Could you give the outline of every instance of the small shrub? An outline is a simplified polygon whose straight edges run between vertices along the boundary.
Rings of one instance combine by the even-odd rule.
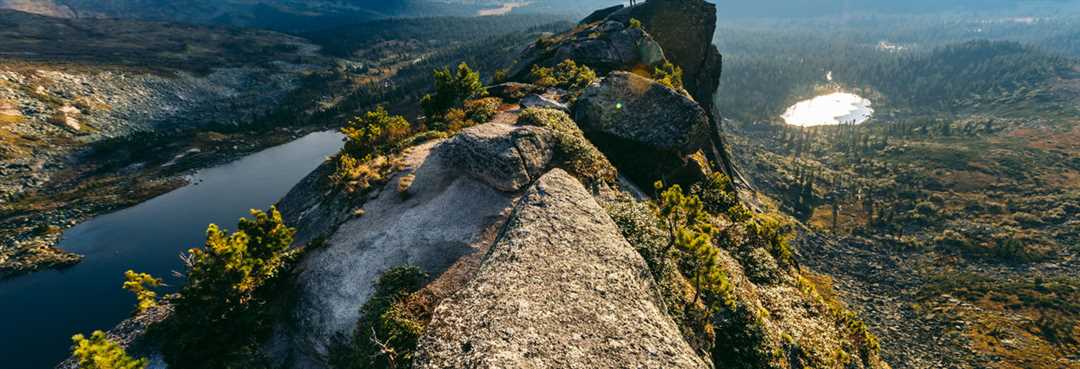
[[[917,203],[915,209],[918,214],[929,217],[933,216],[937,214],[939,209],[937,205],[932,202],[926,201],[921,202]]]
[[[92,333],[89,339],[80,334],[71,337],[74,343],[72,354],[78,365],[78,369],[145,369],[150,362],[146,359],[137,359],[130,357],[120,345],[108,339],[105,333],[99,330]]]
[[[411,195],[409,191],[415,179],[415,174],[409,174],[404,176],[399,179],[397,191],[402,198],[407,198]]]
[[[340,131],[348,138],[344,150],[350,155],[357,158],[364,158],[368,156],[385,150],[385,148],[407,137],[411,132],[411,125],[402,116],[390,115],[381,105],[374,110],[368,112],[349,121]]]
[[[779,265],[769,251],[764,248],[758,247],[750,250],[744,257],[743,265],[745,273],[754,283],[762,284],[773,283],[780,281]]]
[[[681,90],[684,88],[683,79],[683,72],[680,66],[675,65],[669,61],[665,61],[665,63],[659,66],[654,69],[653,78],[658,82],[674,90]]]
[[[536,42],[536,46],[541,49],[545,49],[549,47],[554,45],[557,41],[555,38],[549,35],[545,35],[538,38]]]
[[[719,262],[719,249],[712,244],[713,233],[697,231],[686,228],[680,228],[676,237],[676,247],[688,255],[691,265],[691,273],[687,277],[693,284],[695,288],[695,294],[691,305],[695,305],[700,299],[704,292],[716,297],[706,305],[713,311],[720,306],[729,306],[734,303],[733,292],[733,287],[730,283],[726,274]]]
[[[367,161],[359,160],[346,153],[340,153],[336,158],[336,165],[335,169],[328,178],[330,184],[334,187],[350,193],[362,194],[375,185],[384,183],[388,175],[399,168],[398,162],[381,155],[373,157],[369,156]]]
[[[974,247],[971,241],[968,237],[961,233],[951,229],[949,229],[944,231],[941,235],[935,238],[935,241],[944,246],[962,251],[971,251]]]
[[[560,82],[554,77],[552,68],[542,67],[538,65],[533,65],[530,72],[530,78],[533,84],[544,87],[556,87]]]
[[[34,228],[34,233],[41,236],[53,235],[62,233],[64,231],[61,227],[54,225],[42,223],[38,225],[38,226]]]
[[[1075,335],[1078,330],[1073,330],[1080,322],[1055,314],[1042,312],[1034,325],[1038,328],[1039,334],[1049,342],[1056,345],[1062,346],[1075,345],[1080,344],[1080,336]]]
[[[703,295],[707,298],[706,305],[710,311],[734,304],[733,289],[724,270],[718,261],[720,251],[713,243],[713,238],[719,234],[719,230],[712,223],[701,201],[697,196],[684,194],[679,185],[675,185],[662,192],[658,198],[656,208],[657,215],[662,221],[669,235],[669,244],[661,254],[667,255],[672,247],[682,251],[689,261],[689,271],[687,277],[694,285],[695,293],[692,305],[696,305]],[[663,183],[657,182],[654,186],[657,191],[663,190]]]
[[[753,369],[779,367],[775,364],[783,359],[782,354],[772,348],[778,344],[766,329],[764,318],[753,307],[747,304],[740,303],[735,308],[720,311],[713,319],[716,323],[716,336],[712,356],[715,366],[719,368]]]
[[[496,84],[507,82],[509,78],[507,69],[502,69],[502,68],[496,70],[493,77],[493,83]]]
[[[740,203],[733,206],[727,210],[726,215],[734,222],[739,223],[743,223],[748,221],[753,218],[753,212],[748,208]]]
[[[484,123],[488,122],[497,115],[498,110],[502,103],[501,99],[494,97],[489,97],[485,98],[468,100],[464,102],[464,109],[466,118],[472,121],[480,123]]]
[[[767,214],[755,214],[750,220],[745,223],[752,242],[765,246],[781,266],[788,267],[795,265],[794,252],[790,244],[793,236],[789,229],[789,224],[777,215]]]
[[[447,132],[452,134],[460,131],[463,129],[476,125],[477,123],[469,119],[468,118],[466,113],[463,109],[457,108],[452,108],[447,112],[445,113],[441,124],[439,125]]]
[[[123,284],[123,288],[134,294],[137,301],[137,306],[136,311],[140,313],[157,306],[157,294],[150,289],[161,286],[162,280],[155,278],[148,274],[144,273],[137,273],[131,270],[125,271],[125,281]]]
[[[599,79],[595,71],[584,65],[579,66],[571,59],[566,59],[553,68],[542,67],[537,65],[533,66],[530,72],[530,77],[534,84],[545,87],[556,87],[571,90],[583,89]]]
[[[624,238],[642,255],[653,274],[655,279],[661,280],[663,272],[662,267],[668,262],[667,255],[660,255],[666,244],[667,234],[660,226],[660,220],[651,209],[631,198],[626,198],[604,204],[605,210],[621,231]]]
[[[718,172],[708,176],[705,180],[692,186],[690,192],[702,200],[705,210],[713,214],[722,214],[727,213],[729,209],[739,204],[739,200],[734,186],[731,180],[723,173]]]
[[[1042,219],[1030,213],[1024,212],[1016,212],[1012,214],[1012,219],[1017,223],[1021,225],[1030,227],[1033,226],[1038,226],[1043,224]]]
[[[376,283],[373,295],[360,309],[360,318],[355,332],[349,343],[339,343],[331,347],[330,356],[331,367],[338,369],[410,368],[419,338],[427,324],[427,319],[419,318],[406,304],[407,297],[421,289],[429,278],[428,274],[414,266],[402,266],[385,271]]]
[[[993,257],[1004,260],[1021,261],[1030,261],[1037,258],[1037,257],[1029,253],[1022,240],[1014,238],[1007,238],[1003,239],[1000,239],[995,242],[995,246],[992,252]]]

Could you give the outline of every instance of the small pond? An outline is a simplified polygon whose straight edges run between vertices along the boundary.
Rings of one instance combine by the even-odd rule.
[[[811,126],[849,124],[861,124],[870,119],[874,112],[871,106],[871,101],[858,95],[848,93],[838,92],[830,94],[818,96],[811,99],[803,100],[788,108],[782,117],[787,124],[806,127]]]

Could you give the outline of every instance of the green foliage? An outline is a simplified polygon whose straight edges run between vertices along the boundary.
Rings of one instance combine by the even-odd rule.
[[[252,210],[253,219],[241,219],[237,231],[230,234],[214,225],[208,227],[206,244],[203,248],[191,249],[186,259],[188,280],[175,301],[175,311],[162,328],[163,345],[162,350],[171,368],[242,368],[254,366],[260,360],[255,354],[259,341],[269,334],[274,304],[270,304],[277,287],[300,252],[290,248],[295,230],[284,225],[281,214],[273,207],[267,212]]]
[[[730,306],[734,303],[733,288],[728,279],[727,275],[719,261],[719,250],[713,243],[713,239],[720,233],[718,228],[713,224],[701,201],[697,196],[685,194],[679,185],[674,185],[661,193],[658,199],[656,208],[657,216],[662,220],[669,235],[669,245],[667,249],[674,247],[681,251],[688,258],[689,270],[688,277],[696,288],[692,306],[706,296],[706,305],[711,311],[726,306]],[[657,181],[654,186],[657,191],[663,190],[663,184]]]
[[[347,138],[345,152],[356,158],[364,158],[382,151],[387,147],[408,136],[412,130],[408,121],[403,116],[390,115],[382,106],[378,106],[375,110],[367,112],[348,121],[341,131]]]
[[[72,354],[78,365],[78,369],[145,369],[150,362],[146,359],[137,359],[130,357],[120,345],[108,339],[105,333],[99,330],[93,332],[89,340],[79,333],[72,337],[74,344]]]
[[[690,192],[691,194],[700,198],[706,211],[713,214],[723,214],[728,212],[732,208],[740,204],[736,190],[732,181],[726,175],[721,172],[717,172],[710,175],[702,181],[692,186]]]
[[[665,63],[659,66],[655,67],[653,74],[653,78],[658,82],[666,86],[675,90],[681,90],[684,88],[683,79],[683,73],[682,68],[674,64],[669,61],[665,61]]]
[[[669,260],[668,256],[661,254],[667,243],[668,233],[660,226],[662,222],[656,215],[654,210],[626,195],[626,198],[604,203],[605,210],[619,228],[623,236],[642,256],[653,273],[654,279],[661,280],[664,270],[664,266]]]
[[[347,139],[344,149],[335,158],[336,163],[335,168],[328,178],[331,185],[349,192],[362,192],[378,182],[383,180],[386,174],[394,169],[394,163],[384,155],[389,152],[400,148],[400,144],[412,133],[411,125],[402,116],[390,115],[381,105],[374,110],[368,112],[349,121],[341,130]]]
[[[691,272],[688,277],[695,287],[695,295],[692,304],[696,304],[700,299],[703,291],[707,291],[717,297],[710,304],[712,311],[722,306],[728,306],[734,303],[733,294],[733,288],[719,262],[719,249],[714,246],[712,242],[713,235],[709,233],[694,231],[683,228],[677,231],[676,240],[676,247],[688,255],[691,265]]]
[[[629,21],[629,25],[628,26],[633,29],[641,29],[643,28],[642,23],[641,21],[635,18],[631,18]]]
[[[760,242],[766,247],[781,266],[789,267],[795,265],[794,252],[790,244],[794,236],[789,229],[790,224],[778,216],[771,214],[755,214],[750,220],[745,223],[752,242]]]
[[[570,59],[566,59],[553,68],[542,67],[538,65],[534,65],[530,72],[530,78],[534,84],[545,87],[556,87],[564,89],[573,90],[583,89],[599,79],[594,70],[584,65],[579,65]]]
[[[509,78],[507,70],[503,68],[499,68],[501,69],[497,69],[493,76],[493,83],[498,84],[502,83],[507,82]]]
[[[137,302],[136,312],[141,313],[149,309],[157,306],[157,294],[150,289],[161,286],[162,280],[155,278],[148,274],[144,273],[137,273],[131,270],[125,271],[125,281],[122,287],[135,295]]]
[[[776,350],[772,349],[776,344],[769,336],[760,313],[756,312],[752,306],[740,303],[735,308],[722,310],[713,318],[716,323],[716,337],[712,355],[715,367],[722,368],[745,369],[772,368],[779,367],[774,364],[778,362],[784,357]]]
[[[433,128],[446,128],[440,126],[438,122],[450,109],[461,106],[468,99],[487,97],[487,92],[483,86],[479,73],[475,72],[465,63],[460,63],[457,68],[456,73],[451,72],[449,68],[438,69],[433,72],[435,92],[424,96],[421,100],[422,108]]]
[[[669,234],[668,250],[674,247],[676,242],[676,237],[681,229],[700,233],[715,234],[716,230],[710,221],[710,216],[704,209],[704,204],[697,196],[685,194],[679,185],[674,185],[662,192],[664,185],[659,181],[654,184],[654,189],[659,192],[656,207],[657,215],[662,219],[665,228]]]
[[[485,123],[491,120],[498,112],[498,110],[502,103],[502,100],[496,97],[488,97],[486,98],[468,100],[464,102],[464,109],[467,119],[480,123]]]
[[[426,326],[428,319],[422,318],[408,304],[407,299],[410,295],[420,290],[430,276],[415,266],[400,266],[384,272],[375,285],[375,290],[371,298],[360,309],[360,318],[355,332],[349,343],[339,343],[331,348],[330,356],[331,366],[338,369],[410,368],[420,335]]]
[[[490,121],[498,112],[498,108],[502,103],[501,99],[494,97],[486,97],[488,98],[474,99],[465,101],[462,108],[452,108],[443,115],[439,125],[441,129],[451,134],[455,133],[465,128]]]

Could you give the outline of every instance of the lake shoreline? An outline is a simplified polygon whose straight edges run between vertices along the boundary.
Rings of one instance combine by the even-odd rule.
[[[289,129],[277,129],[264,133],[244,132],[219,135],[211,146],[201,145],[197,152],[192,152],[196,137],[166,153],[174,159],[165,165],[139,169],[116,175],[100,173],[71,173],[66,175],[80,182],[96,184],[90,188],[78,188],[80,185],[60,184],[48,189],[48,193],[63,194],[65,198],[31,197],[37,211],[3,215],[8,218],[0,221],[0,234],[12,234],[17,243],[13,248],[0,250],[0,282],[35,272],[47,270],[60,270],[74,266],[83,260],[83,256],[57,247],[65,231],[95,217],[131,207],[191,184],[188,177],[195,172],[231,162],[260,151],[298,139],[308,134],[329,129],[326,125],[310,125]],[[74,199],[89,198],[95,200],[88,203]],[[44,218],[48,223],[38,224]],[[125,191],[123,196],[114,195]]]
[[[125,270],[134,270],[163,278],[165,286],[159,293],[171,293],[184,284],[184,277],[174,272],[185,270],[181,255],[205,243],[207,224],[216,224],[225,229],[235,229],[238,219],[249,216],[249,209],[265,209],[278,201],[296,184],[340,150],[344,142],[339,132],[316,126],[254,135],[249,133],[218,137],[219,151],[202,144],[200,151],[170,150],[151,169],[124,172],[124,180],[138,181],[141,175],[171,175],[160,179],[161,183],[180,186],[152,197],[149,192],[133,196],[115,196],[91,203],[95,208],[70,214],[81,217],[66,227],[55,227],[49,235],[55,247],[65,252],[85,255],[81,262],[61,268],[44,268],[0,281],[0,315],[14,318],[0,322],[0,341],[18,343],[0,347],[0,356],[11,358],[4,366],[13,369],[30,369],[52,367],[70,354],[71,335],[109,328],[130,317],[135,298],[122,288]],[[111,183],[110,191],[122,191],[123,182]]]

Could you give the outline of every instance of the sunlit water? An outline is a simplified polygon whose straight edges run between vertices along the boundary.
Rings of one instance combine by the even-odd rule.
[[[59,247],[87,256],[82,262],[66,270],[38,272],[0,282],[0,369],[34,369],[51,368],[68,355],[71,334],[90,332],[97,329],[106,330],[128,317],[134,305],[134,298],[121,288],[124,270],[132,269],[162,277],[174,288],[179,284],[170,272],[182,268],[178,255],[187,249],[203,245],[207,223],[215,223],[231,229],[252,208],[264,209],[276,201],[301,179],[342,146],[342,136],[335,132],[321,132],[311,134],[286,144],[267,149],[230,163],[198,172],[192,176],[192,184],[126,209],[94,218],[65,232]]]
[[[837,125],[843,123],[861,124],[868,120],[874,112],[871,106],[871,101],[855,94],[838,92],[813,98],[799,102],[787,109],[782,117],[787,124],[801,126]]]

